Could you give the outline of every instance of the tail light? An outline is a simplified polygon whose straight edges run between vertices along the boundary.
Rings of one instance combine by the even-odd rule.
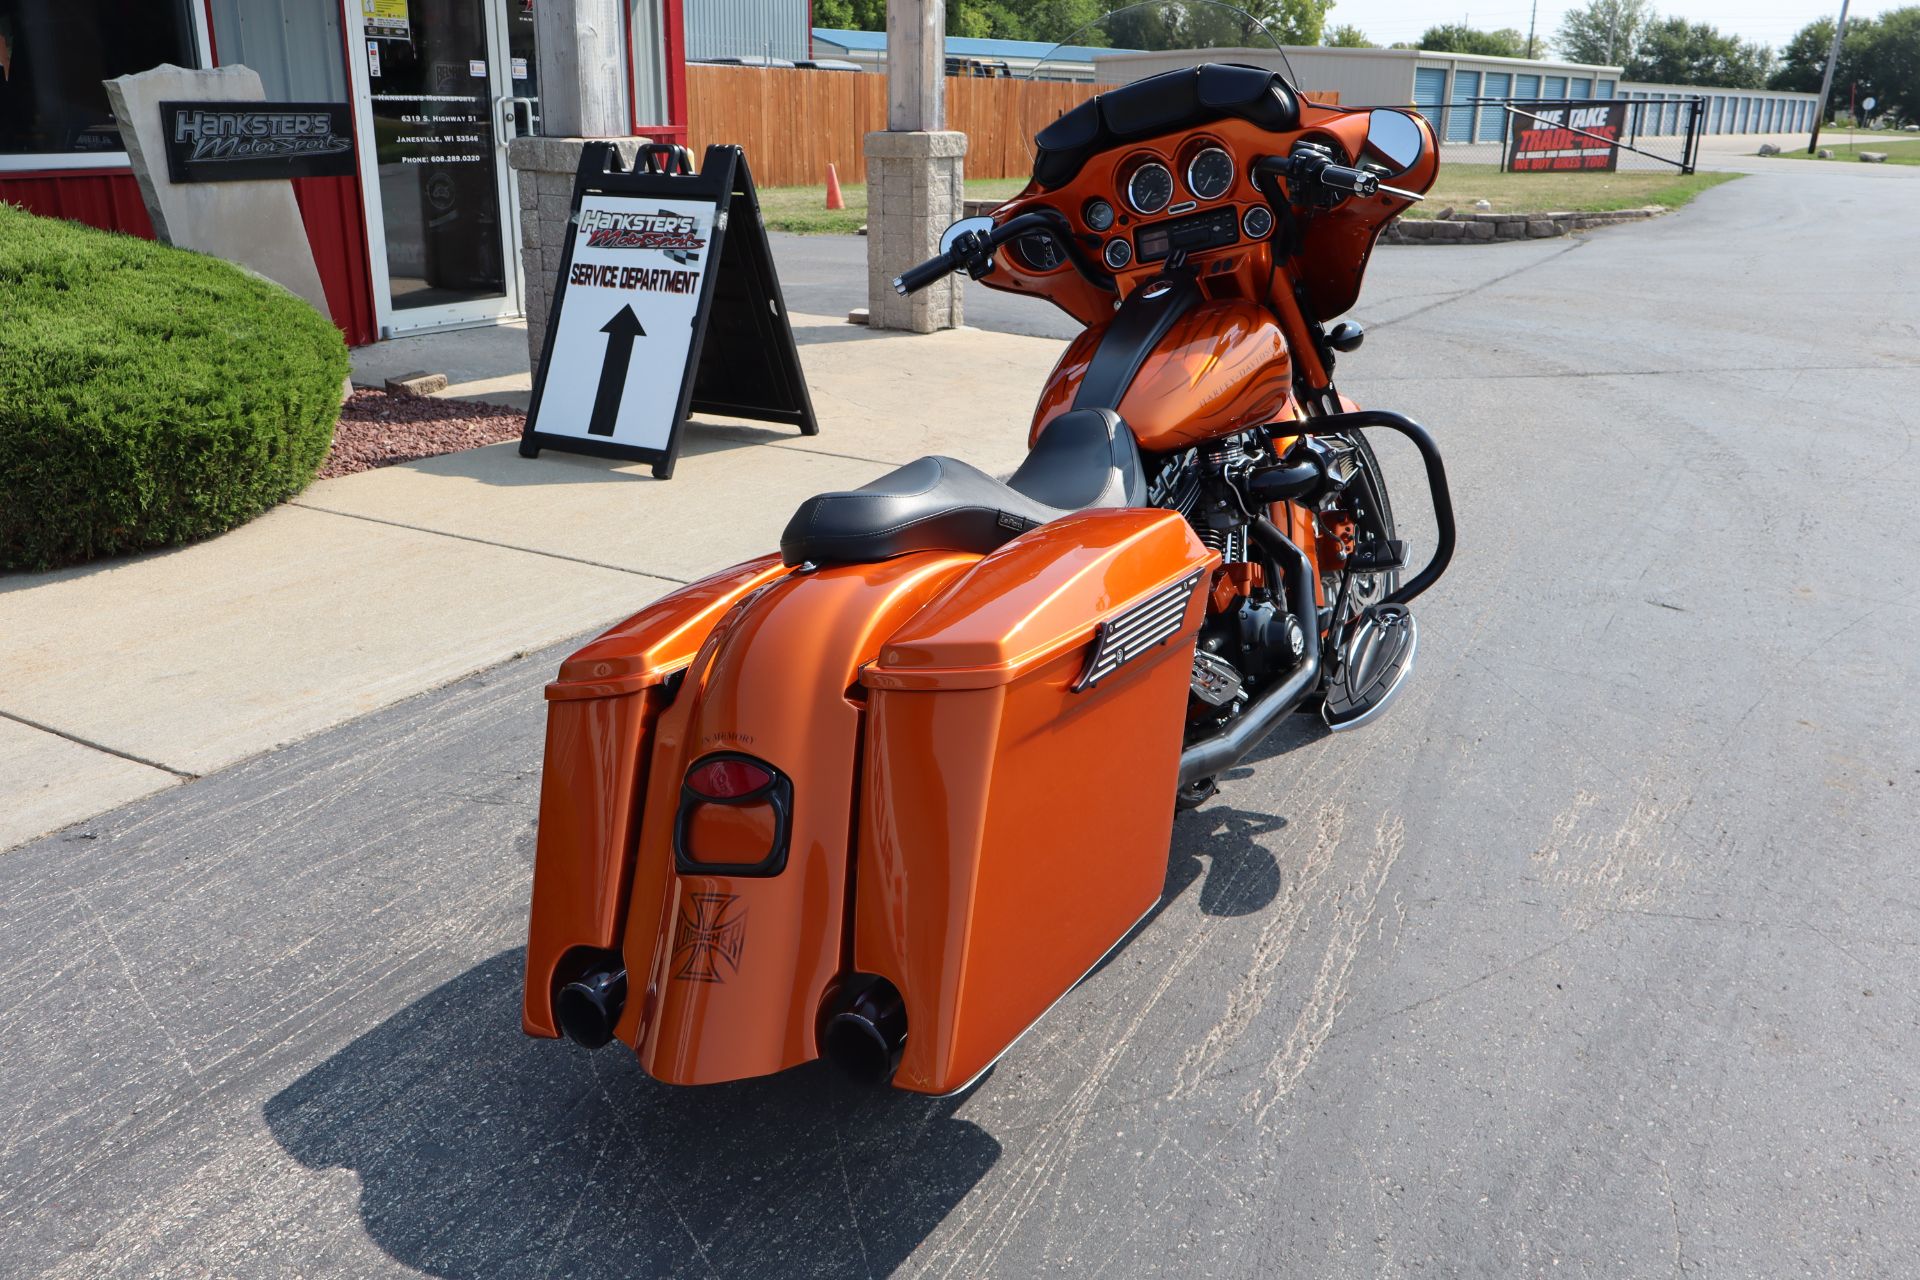
[[[791,822],[792,782],[766,762],[736,753],[720,753],[697,760],[684,777],[675,823],[673,845],[677,870],[683,874],[763,876],[777,875],[785,867]]]

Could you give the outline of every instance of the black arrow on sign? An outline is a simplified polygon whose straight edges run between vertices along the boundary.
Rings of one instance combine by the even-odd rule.
[[[646,335],[630,305],[626,305],[601,329],[609,338],[588,428],[589,435],[614,436],[618,411],[630,364],[635,338]]]

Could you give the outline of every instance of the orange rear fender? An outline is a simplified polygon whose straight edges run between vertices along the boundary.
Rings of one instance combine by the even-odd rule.
[[[817,1057],[816,1021],[821,1002],[846,963],[848,880],[862,723],[858,676],[886,639],[978,559],[975,555],[929,551],[872,564],[836,566],[777,579],[759,588],[714,629],[655,731],[624,940],[629,995],[615,1035],[636,1048],[648,1073],[670,1084],[709,1083],[771,1073]],[[676,862],[675,829],[684,780],[692,768],[716,753],[759,761],[783,779],[791,798],[782,864],[770,874],[703,874]],[[684,828],[686,841],[712,833],[732,853],[755,827],[746,821]]]
[[[548,717],[523,1003],[523,1027],[529,1035],[558,1036],[551,1002],[558,985],[575,975],[557,973],[568,953],[582,947],[606,951],[619,946],[639,817],[639,769],[648,752],[655,722],[665,701],[663,682],[686,665],[716,622],[751,590],[786,573],[778,556],[766,556],[737,566],[668,594],[590,642],[562,663],[558,678],[546,687]]]

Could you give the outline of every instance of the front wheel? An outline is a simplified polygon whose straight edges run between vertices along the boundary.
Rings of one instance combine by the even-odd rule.
[[[1358,472],[1343,496],[1321,515],[1344,514],[1355,522],[1357,543],[1365,545],[1371,540],[1392,541],[1397,535],[1384,473],[1364,431],[1352,431],[1333,437],[1354,449]],[[1402,572],[1396,568],[1376,572],[1352,574],[1347,585],[1344,608],[1340,607],[1343,572],[1337,569],[1321,574],[1322,590],[1329,610],[1340,609],[1340,617],[1330,619],[1324,635],[1322,685],[1299,703],[1297,710],[1318,714],[1324,701],[1326,673],[1332,669],[1331,647],[1348,625],[1399,587]]]

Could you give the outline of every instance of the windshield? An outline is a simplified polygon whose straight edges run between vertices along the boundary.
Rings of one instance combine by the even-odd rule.
[[[1274,30],[1245,10],[1219,0],[1149,0],[1119,7],[1092,22],[1057,33],[1045,32],[1041,40],[1053,42],[1023,78],[1078,83],[1101,88],[1131,82],[1156,73],[1207,62],[1231,62],[1249,64],[1279,71],[1293,87],[1299,85]]]
[[[1247,64],[1279,71],[1292,87],[1299,84],[1272,29],[1244,10],[1218,0],[1151,0],[1115,8],[1097,20],[1060,32],[1021,79],[1048,84],[1028,94],[1020,105],[1018,123],[1029,162],[1034,159],[1036,134],[1048,124],[1095,93],[1167,71],[1214,61]]]

